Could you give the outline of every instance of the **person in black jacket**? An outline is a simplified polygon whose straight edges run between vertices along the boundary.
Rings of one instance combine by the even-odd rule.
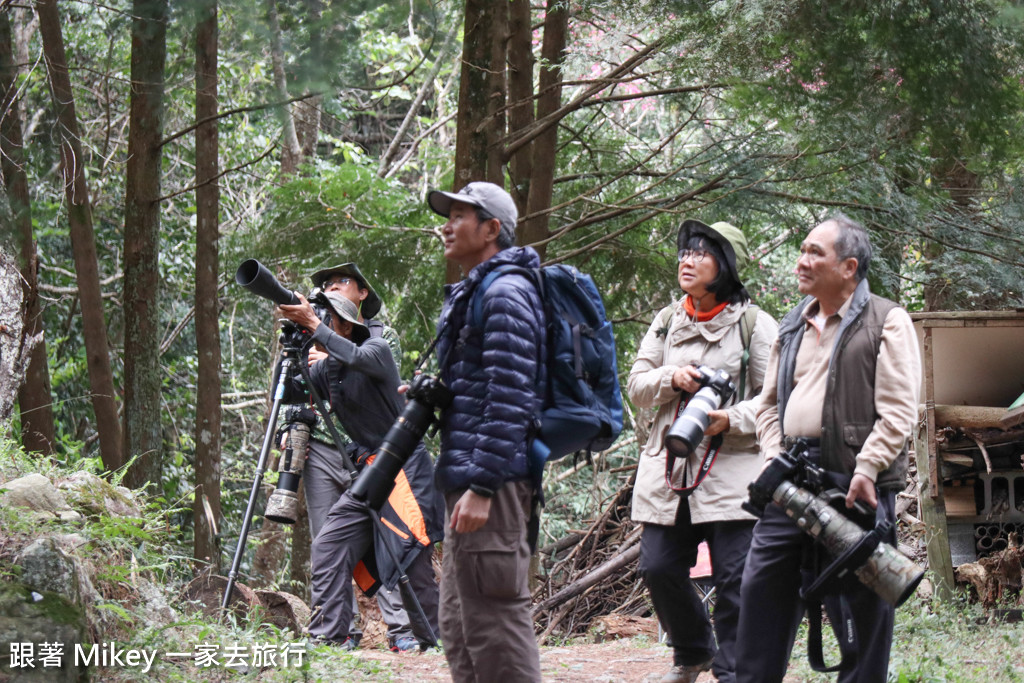
[[[441,538],[442,499],[433,484],[431,460],[421,443],[401,468],[394,491],[380,511],[385,526],[395,533],[375,534],[370,516],[377,513],[346,491],[333,506],[311,548],[312,579],[311,596],[313,612],[307,632],[315,639],[341,645],[346,641],[352,614],[352,578],[368,594],[373,594],[381,584],[394,590],[401,570],[405,571],[433,629],[437,633],[438,591],[431,560],[433,544]],[[371,338],[368,328],[359,321],[356,306],[338,292],[328,292],[324,295],[331,308],[328,325],[323,325],[305,298],[299,293],[300,305],[278,307],[280,314],[311,332],[313,340],[326,350],[328,358],[311,366],[310,378],[321,394],[329,396],[332,410],[357,448],[349,450],[368,457],[381,441],[405,405],[398,391],[399,377],[388,343],[381,338]],[[395,551],[400,567],[394,566],[384,546],[385,542]],[[427,635],[413,632],[421,643],[428,641]]]
[[[344,467],[341,453],[337,450],[332,437],[321,421],[310,435],[304,471],[305,498],[311,538],[315,539],[326,521],[329,511],[351,484],[351,475]],[[356,263],[349,262],[315,271],[310,277],[315,291],[338,292],[358,307],[357,321],[368,328],[370,337],[382,337],[388,344],[397,365],[401,357],[401,347],[397,331],[376,318],[382,307],[382,301]],[[418,648],[420,644],[414,636],[399,593],[383,587],[376,593],[377,602],[387,627],[388,645],[394,651],[406,651]],[[350,650],[358,647],[362,637],[362,631],[358,625],[358,606],[353,603],[353,620],[343,647]],[[309,350],[310,364],[326,358],[327,352],[315,346]],[[341,446],[357,449],[343,431]]]
[[[448,219],[443,228],[445,258],[461,267],[467,278],[447,289],[439,326],[438,358],[441,378],[453,394],[452,404],[441,413],[441,452],[436,465],[436,480],[445,497],[448,516],[442,565],[440,627],[453,681],[540,681],[539,651],[535,640],[528,575],[531,553],[528,528],[535,515],[535,493],[527,460],[527,444],[539,406],[544,379],[540,359],[544,357],[544,311],[536,287],[521,274],[509,273],[496,278],[482,299],[482,328],[474,328],[468,316],[474,290],[487,273],[504,264],[538,268],[540,259],[534,249],[513,247],[517,213],[513,200],[503,189],[489,182],[472,182],[456,193],[434,191],[429,194],[429,207]]]

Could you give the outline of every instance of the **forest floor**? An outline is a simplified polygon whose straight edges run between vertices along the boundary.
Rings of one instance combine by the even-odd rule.
[[[654,682],[671,668],[672,657],[671,650],[665,645],[653,642],[647,638],[641,637],[593,643],[571,644],[541,647],[542,680],[548,682],[590,681],[597,683]],[[366,680],[450,681],[451,677],[443,653],[436,651],[415,654],[397,653],[381,650],[357,651],[357,658],[379,662],[381,678],[374,678],[370,671]],[[715,680],[709,672],[698,678],[699,683],[711,683]]]
[[[541,664],[542,680],[546,683],[588,681],[594,683],[656,683],[672,666],[672,653],[668,646],[654,642],[645,636],[604,641],[600,643],[578,643],[541,647]],[[354,656],[362,661],[361,671],[364,681],[450,681],[451,677],[443,653],[438,650],[415,654],[391,652],[381,649],[355,651]],[[801,674],[793,672],[785,678],[786,683],[797,683],[805,679]],[[715,679],[709,671],[698,678],[698,683],[714,683]],[[315,660],[311,660],[312,668],[316,672]]]

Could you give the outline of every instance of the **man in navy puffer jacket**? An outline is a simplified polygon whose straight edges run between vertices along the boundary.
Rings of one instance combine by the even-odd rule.
[[[537,268],[540,259],[534,249],[513,247],[517,211],[513,200],[499,185],[474,181],[455,193],[432,191],[427,199],[432,209],[448,219],[443,229],[445,257],[468,274],[464,280],[447,288],[439,325],[438,356],[442,379],[455,397],[441,417],[441,453],[436,465],[436,482],[446,499],[447,518],[441,581],[440,629],[453,681],[540,681],[539,653],[535,638],[528,578],[531,555],[527,529],[534,515],[534,492],[527,460],[527,444],[542,395],[545,321],[542,302],[534,285],[521,274],[509,273],[495,279],[482,298],[481,326],[470,319],[473,293],[484,276],[504,263]]]

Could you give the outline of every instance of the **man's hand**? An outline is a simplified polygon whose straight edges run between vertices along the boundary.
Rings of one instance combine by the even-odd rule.
[[[312,333],[321,323],[308,301],[301,293],[294,292],[301,303],[296,305],[279,305],[276,310],[276,314],[281,317],[285,318],[299,325]]]
[[[672,376],[672,388],[692,394],[699,390],[701,386],[695,379],[701,375],[696,367],[691,365],[677,367]]]
[[[705,436],[714,436],[718,434],[728,432],[730,425],[730,419],[727,410],[714,410],[707,413],[710,421],[708,427],[705,431]]]
[[[328,355],[318,344],[314,344],[309,350],[308,355],[308,365],[311,366],[318,361],[328,357]]]
[[[856,500],[860,500],[866,503],[873,509],[877,509],[877,497],[874,483],[870,478],[863,474],[858,473],[853,475],[845,502],[848,509],[853,508]]]
[[[451,528],[458,533],[469,533],[482,528],[489,518],[491,499],[480,495],[468,489],[456,503],[451,514]]]

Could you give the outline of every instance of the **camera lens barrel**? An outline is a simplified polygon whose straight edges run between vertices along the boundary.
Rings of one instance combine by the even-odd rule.
[[[287,524],[294,524],[298,518],[298,499],[297,492],[300,479],[299,474],[292,472],[283,472],[279,475],[278,486],[268,500],[265,512],[265,518],[278,523]]]
[[[388,431],[373,458],[373,462],[361,472],[351,490],[352,497],[365,501],[371,509],[378,510],[382,507],[394,487],[395,479],[404,464],[413,453],[429,427],[434,417],[434,407],[423,400],[413,399],[406,406],[402,413]]]
[[[773,493],[774,501],[782,506],[788,516],[794,519],[799,527],[816,539],[834,557],[838,557],[856,545],[867,532],[860,526],[832,507],[820,497],[786,480]],[[889,603],[898,607],[912,595],[924,576],[923,570],[888,543],[882,542],[875,549],[870,556],[861,566],[854,569],[854,573],[861,582]]]
[[[709,413],[719,408],[722,401],[719,392],[711,387],[702,387],[689,401],[680,415],[673,423],[665,437],[665,446],[675,457],[686,457],[696,449],[703,439],[706,430],[710,423]]]
[[[287,433],[287,445],[281,465],[277,487],[268,500],[264,516],[271,521],[286,524],[294,524],[299,517],[297,493],[305,463],[309,438],[311,430],[310,424],[303,420],[309,418],[305,413],[290,411],[289,416],[291,420]]]
[[[266,267],[256,259],[248,259],[241,264],[236,271],[235,279],[237,283],[252,293],[272,301],[280,305],[296,305],[300,302],[293,292],[284,287]]]

